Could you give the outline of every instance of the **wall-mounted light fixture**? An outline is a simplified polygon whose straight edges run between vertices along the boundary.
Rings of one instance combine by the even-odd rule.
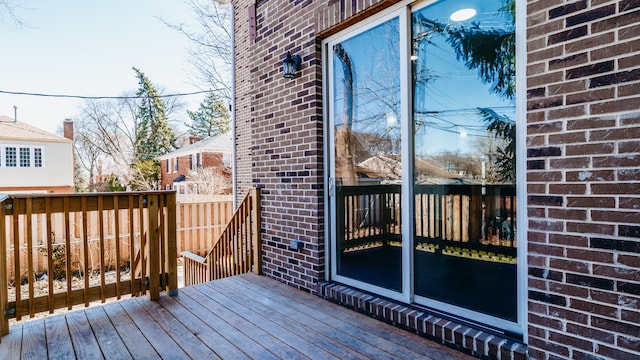
[[[291,79],[296,77],[296,72],[300,69],[301,59],[299,55],[292,56],[288,51],[282,64],[283,64],[283,76],[286,78],[291,78]]]

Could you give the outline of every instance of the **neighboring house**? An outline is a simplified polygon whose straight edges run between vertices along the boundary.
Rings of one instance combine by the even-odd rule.
[[[639,1],[475,0],[462,1],[234,0],[236,197],[241,198],[251,186],[261,189],[263,270],[267,276],[476,354],[500,359],[567,359],[640,359],[640,15]],[[353,134],[371,134],[370,139],[390,139],[386,154],[400,154],[401,174],[392,184],[361,182],[363,151],[386,151],[372,142],[354,144]],[[448,153],[464,154],[474,165],[463,173],[478,184],[442,184],[437,171],[422,171],[414,161]],[[301,58],[300,70],[283,77],[283,61],[288,53]],[[503,124],[501,135],[486,129],[491,124]],[[289,248],[294,239],[303,243],[302,249]],[[515,163],[510,156],[509,144],[515,149]],[[514,7],[516,23],[510,22]]]
[[[190,193],[197,190],[197,186],[190,186],[188,179],[190,173],[203,168],[211,168],[216,170],[216,174],[230,179],[231,175],[233,144],[231,133],[226,133],[202,140],[194,142],[177,150],[159,157],[161,169],[161,189],[175,189],[180,193]]]
[[[64,128],[67,138],[58,136],[22,122],[17,122],[7,116],[0,116],[0,193],[63,193],[74,192],[73,129],[73,122],[65,121]]]

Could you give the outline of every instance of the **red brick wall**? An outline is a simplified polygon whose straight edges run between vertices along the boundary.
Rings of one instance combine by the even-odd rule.
[[[640,205],[640,95],[640,0],[593,1],[527,0],[527,97],[526,182],[528,206],[528,348],[532,359],[585,358],[631,359],[640,356]],[[315,293],[317,281],[324,277],[323,146],[321,36],[333,33],[397,1],[293,1],[268,0],[257,3],[256,40],[250,38],[249,8],[253,1],[234,0],[236,39],[236,136],[238,197],[242,197],[251,185],[262,189],[262,242],[265,274],[302,289]],[[282,78],[281,63],[287,50],[303,58],[300,77],[292,80]],[[304,241],[302,252],[289,251],[287,245],[293,239]]]
[[[168,163],[170,167],[167,172],[167,160],[160,161],[161,173],[161,189],[164,190],[167,185],[171,185],[174,179],[182,175],[187,176],[191,170],[191,155],[177,157],[178,165],[178,170],[176,173],[172,167],[171,158]],[[223,163],[223,155],[220,153],[203,153],[201,156],[201,167],[220,167]]]
[[[529,353],[535,359],[600,357],[618,359],[640,358],[640,194],[640,17],[640,1],[528,1],[527,64],[527,152],[529,300]]]
[[[237,123],[238,179],[239,196],[243,196],[249,186],[260,187],[262,196],[262,215],[263,269],[267,275],[309,292],[317,292],[317,282],[324,278],[323,147],[320,55],[314,20],[318,6],[326,6],[325,2],[297,2],[267,1],[256,7],[256,41],[249,39],[248,6],[254,2],[238,1],[236,5],[236,23],[238,35],[236,39],[237,77],[236,119]],[[287,51],[303,58],[299,77],[292,80],[282,77],[282,61]],[[303,249],[297,252],[287,249],[292,239],[304,242]]]

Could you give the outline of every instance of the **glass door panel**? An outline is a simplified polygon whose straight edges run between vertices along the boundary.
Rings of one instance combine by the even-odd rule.
[[[512,9],[501,0],[477,0],[467,4],[463,13],[459,1],[442,1],[415,11],[412,17],[413,107],[414,154],[413,158],[414,290],[420,302],[440,307],[444,304],[517,322],[516,252],[515,147],[515,29]]]
[[[400,72],[399,19],[395,17],[332,46],[332,105],[334,160],[336,235],[336,270],[338,275],[394,291],[402,291],[401,210],[400,190],[401,186],[400,129]]]

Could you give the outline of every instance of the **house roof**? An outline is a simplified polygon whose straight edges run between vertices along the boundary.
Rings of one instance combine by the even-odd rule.
[[[72,140],[50,133],[46,131],[22,122],[16,122],[11,118],[6,116],[0,115],[0,140],[7,140],[30,141],[58,142],[62,143],[66,142],[70,143]]]
[[[159,157],[159,160],[161,160],[200,153],[231,153],[233,146],[232,136],[231,133],[225,133],[199,141],[176,150]]]

